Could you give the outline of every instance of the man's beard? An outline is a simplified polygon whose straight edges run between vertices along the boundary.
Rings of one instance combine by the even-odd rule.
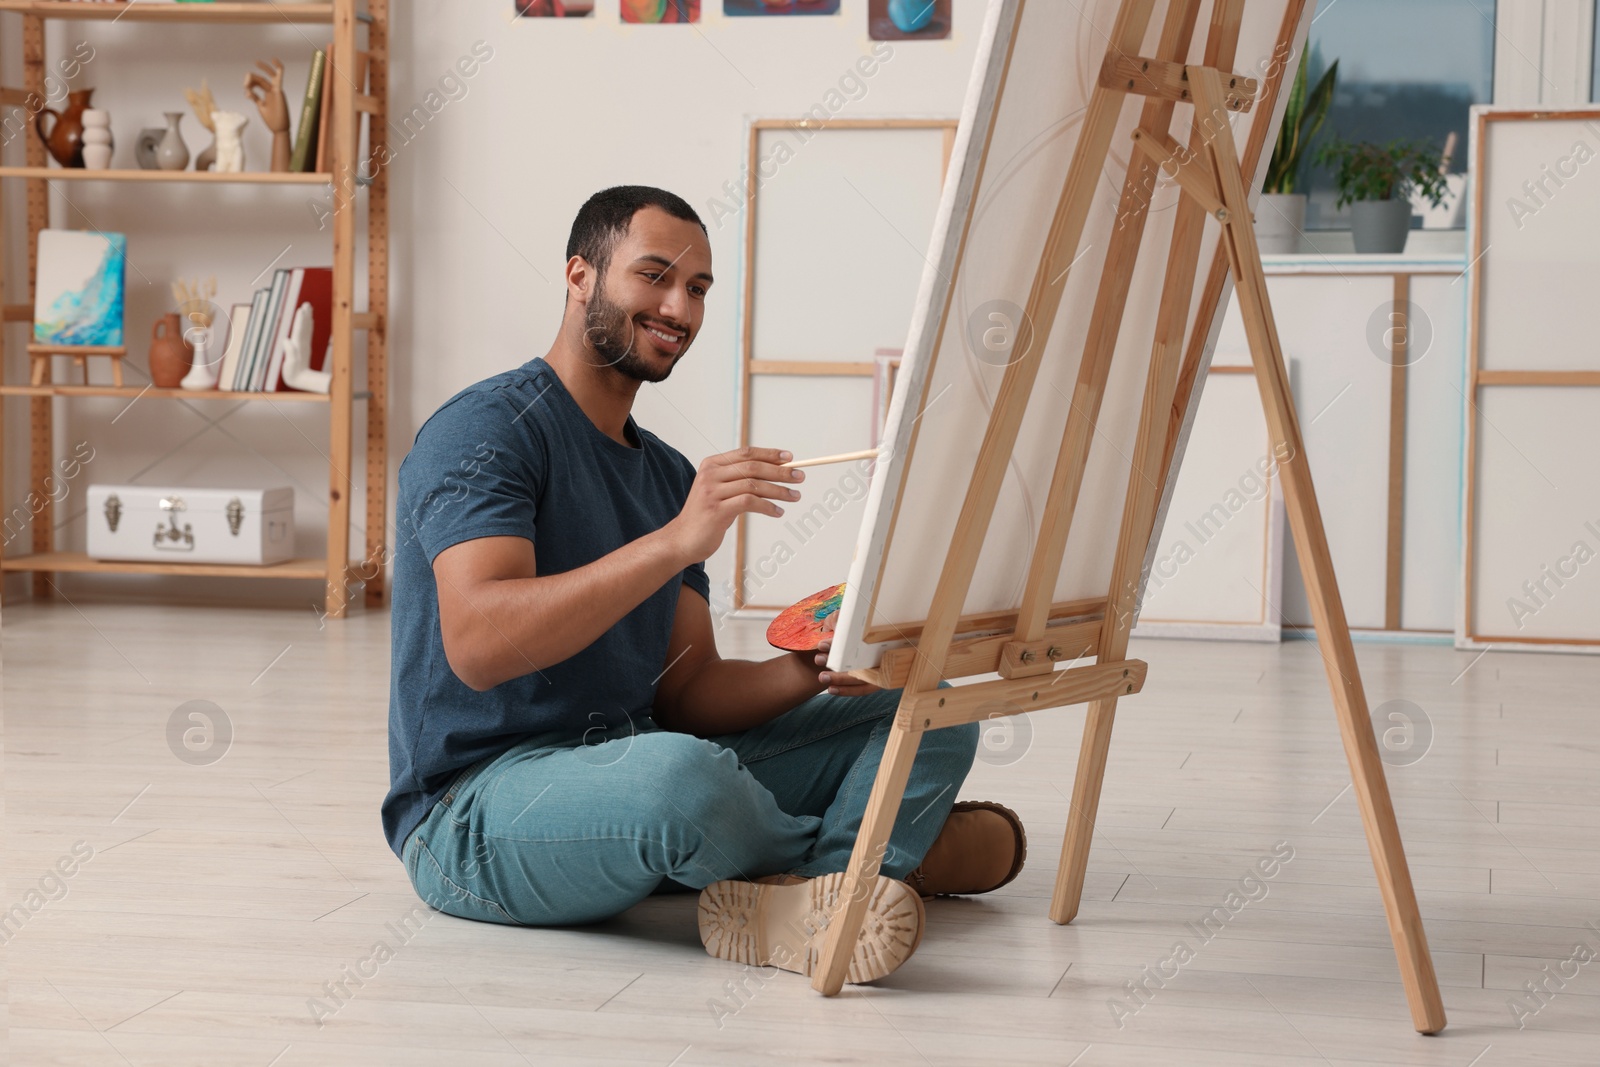
[[[655,383],[666,380],[675,365],[676,359],[661,371],[634,350],[636,327],[632,318],[618,305],[610,301],[605,295],[603,280],[599,280],[587,312],[584,339],[601,357],[600,365],[613,367],[626,376],[637,381]]]

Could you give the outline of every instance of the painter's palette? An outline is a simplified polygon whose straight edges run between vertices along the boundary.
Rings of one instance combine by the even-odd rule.
[[[846,585],[841,583],[811,595],[781,612],[769,625],[766,636],[770,644],[779,649],[798,652],[813,651],[819,647],[821,640],[832,634]]]

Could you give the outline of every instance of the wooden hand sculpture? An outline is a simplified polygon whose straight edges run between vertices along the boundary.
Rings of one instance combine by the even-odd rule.
[[[273,59],[271,66],[264,61],[257,61],[257,67],[264,73],[248,72],[244,82],[245,91],[256,105],[267,128],[272,132],[273,142],[271,172],[288,172],[291,154],[288,106],[282,90],[284,66],[281,60]]]

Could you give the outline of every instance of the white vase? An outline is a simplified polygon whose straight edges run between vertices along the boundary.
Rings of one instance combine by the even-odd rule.
[[[85,170],[103,170],[108,169],[112,154],[112,149],[109,145],[103,144],[86,143],[81,147]]]
[[[1255,211],[1255,233],[1261,254],[1291,254],[1300,251],[1301,239],[1304,226],[1307,197],[1303,194],[1282,194],[1262,193]]]
[[[185,339],[192,343],[193,353],[191,368],[180,383],[182,389],[194,391],[212,390],[217,386],[220,373],[221,353],[210,328],[195,325],[185,332]]]

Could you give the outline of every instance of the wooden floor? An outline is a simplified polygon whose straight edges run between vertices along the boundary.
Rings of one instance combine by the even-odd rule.
[[[1145,693],[1123,703],[1082,912],[1071,927],[1045,918],[1083,712],[1037,713],[1008,738],[996,728],[962,795],[1002,800],[1021,811],[1031,829],[1031,862],[1016,883],[989,897],[932,902],[920,952],[891,979],[824,1001],[798,976],[750,971],[706,957],[696,938],[693,895],[653,899],[618,920],[583,930],[512,929],[423,912],[381,834],[378,809],[387,784],[388,615],[378,611],[320,625],[315,612],[21,602],[4,608],[4,906],[21,903],[26,919],[5,946],[10,1064],[185,1066],[631,1064],[1230,1065],[1416,1064],[1449,1067],[1600,1063],[1600,963],[1572,963],[1575,945],[1600,950],[1600,659],[1496,652],[1481,657],[1436,646],[1358,646],[1371,702],[1405,699],[1423,710],[1435,736],[1423,758],[1389,772],[1451,1024],[1441,1037],[1422,1038],[1411,1029],[1315,646],[1135,642],[1132,654],[1152,663]],[[724,654],[760,654],[760,627],[731,622],[720,637]],[[219,729],[182,738],[188,701],[211,701]],[[1294,858],[1231,898],[1244,876],[1283,841]],[[1543,1004],[1521,988],[1544,979]]]

